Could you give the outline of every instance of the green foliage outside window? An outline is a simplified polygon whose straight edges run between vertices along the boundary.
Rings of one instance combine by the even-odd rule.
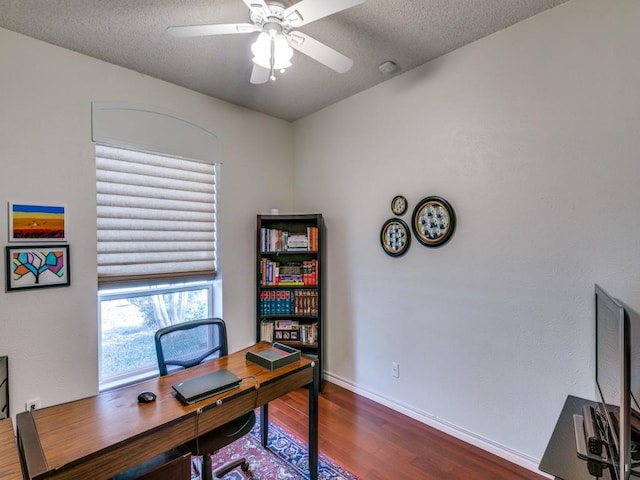
[[[157,367],[154,339],[155,331],[170,324],[199,319],[208,317],[208,289],[192,290],[139,296],[101,301],[101,379],[120,375],[125,372],[143,371]]]

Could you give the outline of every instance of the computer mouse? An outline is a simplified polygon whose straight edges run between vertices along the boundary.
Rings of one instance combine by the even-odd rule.
[[[137,399],[139,403],[148,403],[152,402],[156,400],[156,394],[150,391],[143,391],[138,395]]]

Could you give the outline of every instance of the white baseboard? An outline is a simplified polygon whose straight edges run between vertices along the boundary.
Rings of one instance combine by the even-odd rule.
[[[329,372],[324,372],[324,378],[328,381],[360,395],[432,427],[440,431],[467,443],[479,448],[547,478],[554,478],[538,469],[539,460],[501,445],[443,420],[427,413],[361,388],[351,382]]]

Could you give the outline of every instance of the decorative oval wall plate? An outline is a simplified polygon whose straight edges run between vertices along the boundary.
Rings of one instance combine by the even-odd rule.
[[[406,211],[408,206],[407,201],[405,197],[401,195],[397,195],[392,199],[391,206],[391,210],[393,214],[398,216],[403,215]]]
[[[391,218],[384,223],[381,230],[380,237],[381,244],[385,253],[391,256],[396,257],[403,255],[409,248],[411,241],[411,237],[408,225],[402,220],[398,218]]]
[[[416,206],[413,212],[412,219],[412,230],[418,241],[424,245],[430,247],[436,247],[444,245],[451,237],[455,229],[456,220],[455,213],[452,207],[445,199],[435,196],[430,196],[421,200]]]

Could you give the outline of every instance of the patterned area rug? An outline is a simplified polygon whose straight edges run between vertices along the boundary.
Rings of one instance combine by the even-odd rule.
[[[259,419],[255,426],[249,434],[224,448],[212,457],[213,470],[230,461],[240,457],[245,457],[249,464],[249,472],[243,472],[238,468],[222,478],[226,480],[300,480],[309,479],[307,444],[283,428],[271,422],[269,426],[269,450],[262,448],[260,440]],[[359,478],[336,464],[320,452],[319,457],[318,479],[323,480],[359,480]],[[193,456],[192,480],[198,479],[202,457]]]

